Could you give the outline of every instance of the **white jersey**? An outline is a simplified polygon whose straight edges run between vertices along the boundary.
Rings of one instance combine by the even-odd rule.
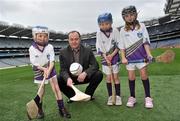
[[[142,39],[144,44],[145,43],[147,42],[150,43],[149,35],[145,26],[144,23],[140,23],[140,29],[137,30],[137,29],[130,31],[132,30],[128,31],[125,31],[124,27],[121,28],[120,33],[120,37],[119,48],[122,49],[126,49],[130,47],[130,46],[134,44],[138,41]]]
[[[49,63],[53,62],[54,60],[54,55],[55,57],[53,46],[50,44],[49,44],[46,46],[45,46],[43,50],[40,50],[36,44],[37,43],[33,43],[31,47],[30,45],[29,51],[30,61],[32,63],[34,74],[34,83],[41,83],[41,82],[43,79],[43,71],[37,68],[37,66],[48,67]],[[54,66],[48,78],[46,79],[49,79],[55,76],[56,74],[56,73]]]
[[[110,36],[108,38],[103,32],[99,31],[97,32],[96,37],[96,47],[97,53],[102,52],[102,53],[106,53],[110,52],[111,49],[115,47],[117,47],[117,43],[120,39],[119,32],[117,29],[113,28],[111,34],[110,32]]]
[[[129,60],[135,60],[147,58],[147,54],[144,48],[144,44],[150,44],[150,42],[149,35],[145,26],[143,23],[140,23],[140,28],[138,29],[135,28],[134,30],[126,31],[125,31],[124,27],[121,28],[120,33],[120,40],[118,45],[119,49],[124,49],[126,52],[126,58]]]
[[[31,61],[32,65],[37,66],[43,66],[47,64],[49,63],[47,62],[52,62],[56,59],[54,59],[55,57],[53,46],[50,44],[49,44],[46,46],[45,47],[43,51],[39,50],[36,44],[34,42],[29,49],[30,63]]]
[[[110,53],[112,53],[117,47],[118,49],[118,43],[120,39],[119,31],[117,29],[113,28],[112,31],[111,31],[109,36],[107,36],[104,32],[100,31],[97,32],[96,37],[96,49],[98,54],[107,53],[105,54]],[[113,58],[112,61],[112,65],[113,65],[119,62],[120,60],[118,52]],[[107,65],[107,64],[104,59],[102,59],[102,63],[103,65]]]

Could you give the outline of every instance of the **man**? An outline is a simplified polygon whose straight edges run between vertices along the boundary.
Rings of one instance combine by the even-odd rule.
[[[82,84],[89,83],[85,91],[85,93],[91,96],[91,101],[93,98],[94,100],[93,95],[96,89],[102,80],[103,76],[102,72],[100,71],[99,70],[99,66],[91,49],[89,48],[84,47],[81,43],[81,36],[79,32],[77,31],[71,31],[70,33],[69,31],[68,38],[69,46],[66,48],[60,51],[60,53],[59,57],[61,70],[60,69],[60,74],[58,78],[58,82],[61,90],[68,98],[74,97],[75,93],[71,87],[72,84]],[[70,66],[73,62],[76,62],[81,64],[83,68],[83,72],[78,76],[76,77],[71,74],[69,70]]]

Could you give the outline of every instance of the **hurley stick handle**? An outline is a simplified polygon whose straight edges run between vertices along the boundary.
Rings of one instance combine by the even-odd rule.
[[[45,82],[46,78],[44,76],[43,80],[44,81],[42,81],[37,93],[41,99],[43,93],[43,89]]]
[[[112,103],[115,104],[116,102],[116,96],[114,84],[114,78],[112,65],[110,65],[112,64],[108,65],[110,69],[111,76],[111,80],[112,90]]]

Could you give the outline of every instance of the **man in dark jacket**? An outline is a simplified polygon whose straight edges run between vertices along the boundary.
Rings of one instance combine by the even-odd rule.
[[[81,43],[81,36],[79,32],[77,31],[70,31],[68,35],[69,46],[66,48],[60,51],[59,59],[60,61],[60,74],[58,78],[58,82],[61,90],[68,98],[74,97],[75,93],[71,87],[72,84],[82,84],[89,83],[85,91],[85,93],[91,96],[91,99],[93,99],[92,97],[96,89],[102,80],[103,76],[102,72],[100,71],[99,70],[99,66],[91,49],[89,48],[84,47]],[[78,76],[73,76],[70,72],[69,70],[70,66],[73,62],[76,62],[81,64],[83,68],[83,69],[82,73]]]

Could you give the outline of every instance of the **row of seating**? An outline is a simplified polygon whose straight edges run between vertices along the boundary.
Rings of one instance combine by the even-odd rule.
[[[31,45],[33,41],[30,39],[24,39],[20,38],[22,39],[15,38],[11,38],[1,37],[0,40],[0,48],[29,48]],[[68,42],[66,41],[50,41],[50,42],[54,47],[55,48],[65,48],[63,47],[67,46]]]
[[[178,21],[173,21],[165,24],[153,26],[147,28],[148,32],[150,36],[159,35],[172,32],[176,31],[180,31],[180,20],[176,20]]]
[[[0,61],[0,69],[10,67],[18,67],[24,65],[30,65],[30,62],[29,57],[14,58],[13,57],[11,58],[1,58]],[[58,55],[56,56],[55,57],[55,61],[59,61],[59,59]]]

